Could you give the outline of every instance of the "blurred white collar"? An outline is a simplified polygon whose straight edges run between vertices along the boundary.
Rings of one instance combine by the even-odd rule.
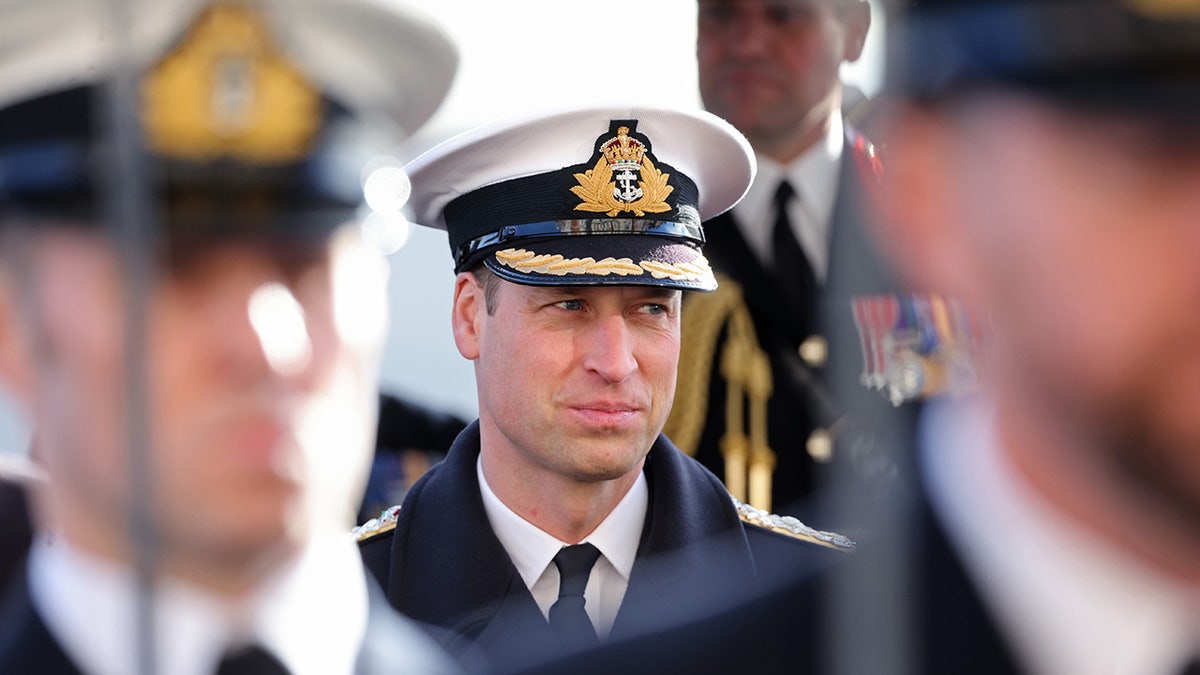
[[[295,561],[252,598],[238,607],[196,586],[173,580],[160,582],[153,596],[158,671],[180,675],[211,675],[227,647],[254,640],[273,652],[296,675],[311,675],[352,672],[365,634],[367,614],[367,594],[364,567],[349,533],[314,540]],[[137,638],[134,577],[128,568],[79,550],[61,539],[42,536],[34,544],[29,561],[32,598],[49,629],[67,653],[84,671],[98,675],[125,675],[136,670]]]

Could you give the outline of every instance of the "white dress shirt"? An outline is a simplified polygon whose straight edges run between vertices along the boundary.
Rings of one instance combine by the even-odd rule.
[[[734,219],[749,247],[764,265],[773,265],[772,233],[775,221],[774,197],[781,180],[788,180],[798,196],[790,201],[788,214],[793,233],[807,257],[817,279],[823,283],[827,277],[832,217],[837,195],[841,163],[845,141],[841,113],[835,113],[826,138],[785,167],[759,153],[757,157],[758,169],[757,175],[746,195],[732,210]]]
[[[154,596],[157,671],[174,675],[211,675],[226,650],[252,642],[267,648],[296,675],[352,674],[366,629],[368,600],[364,568],[352,537],[348,533],[313,542],[297,560],[251,600],[236,606],[199,588],[173,580],[160,583]],[[137,671],[137,638],[133,577],[130,570],[76,549],[62,540],[43,537],[34,542],[29,562],[31,595],[48,628],[70,658],[86,672],[96,675],[126,675]]]
[[[644,474],[640,472],[632,487],[600,525],[580,543],[591,543],[602,553],[590,574],[584,595],[585,609],[599,637],[604,638],[609,634],[625,594],[636,555],[649,504],[648,486]],[[550,608],[558,598],[560,575],[552,560],[560,549],[569,545],[538,528],[515,513],[496,496],[484,477],[481,460],[477,460],[477,473],[486,514],[493,530],[504,547],[544,616],[548,617]]]
[[[1200,589],[1164,575],[1089,532],[1053,508],[1024,482],[998,447],[991,404],[984,400],[931,403],[922,419],[922,469],[938,515],[982,595],[1028,671],[1048,675],[1161,675],[1175,672],[1200,646]]]

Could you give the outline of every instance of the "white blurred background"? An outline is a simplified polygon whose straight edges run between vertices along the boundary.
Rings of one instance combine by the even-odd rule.
[[[488,120],[551,106],[635,98],[649,104],[699,106],[694,56],[696,0],[616,0],[599,4],[560,0],[423,0],[424,9],[439,21],[459,47],[461,61],[457,79],[442,109],[404,149],[409,159],[441,140]],[[404,247],[390,256],[392,330],[382,372],[384,389],[471,420],[477,413],[472,366],[456,352],[448,324],[453,280],[451,260],[445,233],[414,226]],[[870,96],[879,89],[884,20],[876,3],[876,14],[864,57],[843,75]],[[0,452],[23,452],[28,442],[24,427],[0,392]],[[620,74],[621,61],[609,51],[615,42],[657,56],[656,69],[667,75],[648,82],[635,66]],[[613,92],[589,83],[580,83],[577,63],[595,58],[592,49],[609,62],[621,91]]]

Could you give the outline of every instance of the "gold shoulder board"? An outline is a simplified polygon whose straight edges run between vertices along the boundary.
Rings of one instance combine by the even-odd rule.
[[[804,541],[843,551],[853,551],[856,544],[846,536],[831,532],[817,530],[806,525],[798,519],[790,516],[782,516],[758,509],[731,497],[740,518],[744,522]]]
[[[389,532],[395,528],[401,508],[398,504],[383,510],[379,516],[371,519],[353,529],[352,532],[357,542],[363,542],[379,535]]]

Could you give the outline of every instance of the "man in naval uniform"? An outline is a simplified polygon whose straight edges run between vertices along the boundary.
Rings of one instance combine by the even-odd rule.
[[[410,164],[416,222],[447,230],[457,274],[451,322],[458,350],[475,364],[480,417],[458,436],[446,459],[412,488],[402,505],[363,531],[363,553],[396,608],[422,622],[442,628],[451,650],[480,651],[498,668],[527,663],[545,655],[635,633],[648,622],[692,611],[756,589],[760,583],[844,556],[850,541],[736,503],[716,478],[660,434],[673,398],[679,347],[681,292],[711,292],[717,285],[702,251],[702,220],[725,211],[743,195],[753,174],[753,154],[737,130],[706,112],[638,107],[565,110],[485,126],[436,147]]]
[[[867,0],[698,0],[697,58],[700,90],[706,109],[728,120],[746,136],[756,152],[758,173],[746,197],[709,227],[706,251],[721,284],[716,294],[690,296],[685,300],[679,392],[666,429],[671,438],[725,481],[732,493],[758,507],[788,513],[809,512],[810,499],[829,477],[823,465],[835,457],[843,459],[849,423],[830,380],[843,374],[826,372],[830,351],[859,351],[850,312],[852,294],[875,293],[889,286],[871,247],[864,242],[856,200],[863,185],[878,180],[879,161],[871,144],[843,119],[843,102],[848,90],[839,78],[840,65],[858,60],[872,19]],[[857,395],[859,370],[844,375],[855,384],[847,392]]]
[[[554,665],[550,672],[606,672],[633,661],[645,672],[727,672],[740,655],[745,672],[797,672],[795,635],[810,636],[825,649],[819,672],[1184,675],[1200,672],[1200,394],[1200,267],[1195,263],[1200,230],[1200,3],[1126,0],[924,0],[909,10],[896,35],[895,108],[889,112],[888,163],[878,234],[909,289],[936,289],[958,299],[987,325],[977,395],[928,404],[922,412],[910,500],[889,505],[908,522],[899,534],[864,539],[842,575],[799,584],[720,616],[647,637],[622,651]],[[833,589],[830,614],[813,618],[810,596]]]
[[[29,490],[36,531],[28,560],[0,610],[0,672],[120,674],[453,672],[454,664],[421,630],[395,613],[367,576],[349,529],[364,484],[374,433],[386,286],[384,261],[353,222],[362,200],[360,168],[430,116],[449,87],[458,60],[453,45],[434,25],[408,9],[356,1],[102,3],[40,0],[5,4],[0,43],[0,375],[33,428],[32,457],[46,476]]]

